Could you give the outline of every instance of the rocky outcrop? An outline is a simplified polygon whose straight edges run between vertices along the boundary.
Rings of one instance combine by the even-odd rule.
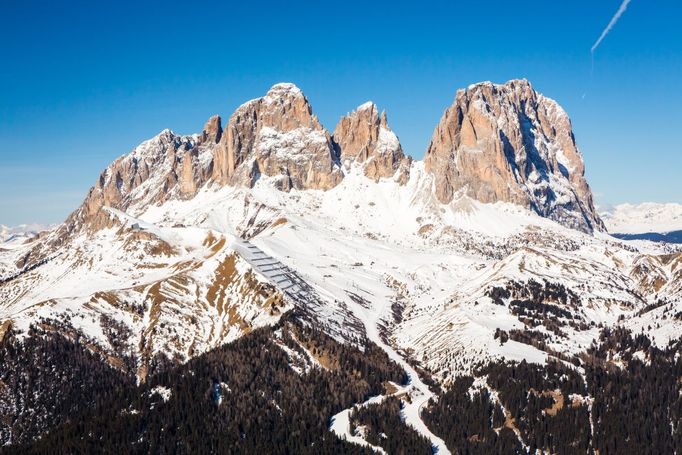
[[[386,113],[379,115],[376,105],[371,102],[367,102],[348,115],[341,118],[337,125],[332,137],[335,148],[340,157],[342,162],[354,161],[362,164],[366,177],[377,181],[381,178],[389,178],[394,177],[402,184],[406,183],[409,178],[411,159],[404,154],[398,138],[391,130],[388,125]]]
[[[221,118],[219,115],[214,115],[207,121],[204,127],[200,136],[200,143],[218,143],[222,136],[223,131],[222,127]]]
[[[124,210],[134,201],[145,198],[152,202],[160,202],[166,198],[171,189],[176,187],[178,182],[178,175],[182,174],[182,164],[184,155],[190,152],[195,144],[191,138],[178,136],[169,130],[164,130],[160,134],[136,147],[133,152],[114,161],[100,176],[96,184],[90,191],[82,207],[86,218],[96,214],[102,206],[113,207]],[[153,185],[148,184],[153,179]]]
[[[129,154],[118,158],[103,171],[95,185],[90,190],[83,203],[67,220],[65,224],[69,230],[84,224],[95,229],[108,226],[108,215],[101,213],[101,207],[111,207],[125,211],[134,204],[140,209],[174,198],[186,199],[193,197],[198,189],[208,181],[212,174],[212,165],[213,151],[222,134],[219,116],[210,118],[200,135],[188,136],[181,136],[167,129],[151,139],[142,143]]]
[[[220,116],[211,117],[198,135],[180,136],[167,129],[112,163],[102,174],[82,205],[68,220],[67,225],[76,226],[87,220],[91,226],[106,227],[108,218],[99,214],[103,206],[140,212],[151,206],[173,198],[190,199],[207,183],[217,187],[225,185],[251,187],[262,177],[281,190],[328,190],[339,184],[343,178],[341,163],[358,163],[367,177],[375,181],[388,177],[404,185],[409,179],[411,159],[405,155],[396,135],[390,130],[385,113],[381,114],[373,103],[365,103],[340,120],[332,137],[320,124],[303,93],[294,84],[282,83],[273,86],[266,95],[243,104],[231,116],[224,128]],[[433,176],[435,193],[439,201],[445,204],[464,194],[483,202],[505,201],[521,205],[568,226],[587,231],[604,228],[595,211],[589,186],[584,177],[584,164],[573,137],[570,119],[557,103],[535,92],[527,81],[511,81],[503,85],[483,83],[458,91],[454,104],[446,111],[436,129],[425,157],[425,169]]]
[[[293,84],[281,83],[272,87],[266,96],[248,102],[239,107],[231,117],[215,151],[213,171],[213,180],[221,184],[252,186],[260,176],[272,177],[276,186],[285,191],[292,189],[316,189],[327,190],[337,185],[343,177],[329,134],[320,124],[303,93]]]
[[[649,297],[656,300],[660,294],[664,294],[674,299],[682,298],[682,253],[677,253],[662,255],[651,255],[647,254],[637,257],[633,262],[629,277],[638,285],[638,290],[642,296]]]
[[[594,208],[592,195],[584,175],[584,162],[574,140],[570,119],[556,102],[537,93],[526,80],[514,80],[501,85],[486,82],[473,85],[457,92],[453,105],[447,109],[436,128],[425,156],[425,169],[433,175],[436,195],[441,202],[448,203],[460,195],[465,195],[486,203],[504,201],[525,206],[541,215],[555,220],[567,226],[589,232],[595,229],[603,230],[604,226]]]

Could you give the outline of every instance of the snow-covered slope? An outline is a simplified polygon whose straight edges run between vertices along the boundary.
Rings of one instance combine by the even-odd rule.
[[[253,273],[251,267],[230,247],[233,239],[230,235],[191,227],[156,226],[107,207],[105,212],[110,221],[110,226],[94,233],[82,233],[71,238],[57,250],[33,266],[6,274],[0,287],[0,318],[20,334],[27,334],[30,324],[40,323],[66,335],[76,332],[90,343],[94,349],[105,354],[109,363],[120,368],[134,369],[141,380],[145,378],[149,370],[166,361],[182,362],[217,345],[233,340],[256,327],[276,320],[287,307],[280,293],[260,275]],[[21,262],[26,254],[30,255],[32,244],[2,254],[6,269]]]
[[[213,160],[225,160],[228,178],[236,165],[236,150],[243,164],[251,159],[243,141],[253,132],[240,107],[223,133],[219,116],[211,118],[200,135],[180,136],[166,129],[105,169],[81,207],[64,223],[43,236],[0,253],[1,299],[0,317],[22,333],[35,321],[55,321],[88,336],[94,344],[114,358],[130,351],[139,376],[161,356],[180,362],[275,318],[292,305],[315,305],[308,313],[340,340],[356,342],[372,330],[362,324],[375,320],[383,338],[412,361],[421,361],[444,379],[472,366],[472,361],[497,356],[542,361],[550,352],[576,353],[595,337],[597,324],[615,324],[662,298],[677,306],[680,295],[670,250],[656,244],[619,242],[606,235],[581,233],[510,202],[483,203],[461,192],[445,203],[438,198],[438,176],[422,162],[403,159],[399,142],[392,147],[397,157],[376,173],[368,173],[366,159],[332,157],[335,184],[321,189],[282,185],[282,175],[307,181],[311,171],[295,157],[271,176],[256,173],[248,185],[220,182]],[[292,85],[278,85],[260,100],[252,116],[262,124],[306,134],[299,125],[314,125],[311,135],[329,136],[318,124],[305,97]],[[369,155],[387,122],[372,104],[369,130],[358,116],[343,120],[336,135],[351,158],[357,149]],[[244,238],[315,289],[316,298],[303,304],[287,294],[269,268],[263,268],[238,247]],[[547,324],[533,319],[533,309],[520,309],[512,301],[531,297],[528,288],[539,284],[554,293],[573,292],[570,308],[555,312],[562,321]],[[525,329],[540,332],[543,349],[518,339],[499,347],[493,335],[500,330],[519,331]],[[282,152],[275,142],[266,154],[260,144],[255,150],[264,161]],[[110,340],[112,331],[125,338],[128,344]],[[317,168],[315,180],[325,179]],[[549,302],[563,307],[566,301]]]
[[[6,247],[22,243],[48,228],[39,224],[24,224],[16,226],[11,226],[0,225],[0,247]]]
[[[368,172],[368,161],[348,151],[348,159],[330,155],[330,176],[304,160],[279,155],[287,137],[262,148],[271,128],[241,114],[232,117],[224,135],[218,118],[211,119],[201,135],[179,136],[167,130],[116,161],[104,171],[80,208],[63,224],[27,242],[0,251],[0,338],[11,329],[18,337],[26,337],[35,323],[68,337],[78,337],[114,367],[135,372],[140,381],[169,362],[180,363],[274,321],[294,307],[297,315],[343,343],[375,343],[409,372],[411,399],[404,416],[424,435],[431,437],[419,419],[419,407],[432,396],[419,375],[426,369],[442,384],[493,358],[542,363],[552,358],[570,362],[599,336],[601,327],[649,328],[654,341],[662,346],[682,332],[682,328],[682,252],[671,245],[618,240],[602,232],[569,228],[517,203],[498,201],[485,203],[460,191],[445,203],[437,196],[438,177],[421,162],[404,158],[398,143],[389,154],[374,149],[374,129],[361,138],[353,133],[357,120],[342,122],[345,149],[394,156],[376,171]],[[325,137],[325,154],[334,152],[326,132],[319,130],[306,100],[296,92],[293,103],[263,102],[251,113],[298,134],[306,134],[292,115],[300,115],[316,126],[314,135]],[[244,144],[257,124],[257,167]],[[245,185],[232,181],[238,170],[254,172]],[[378,139],[386,118],[372,115]],[[214,168],[216,158],[225,159],[224,175]],[[308,152],[298,146],[286,149],[295,155]],[[295,144],[316,139],[308,136]]]
[[[110,319],[136,334],[129,348],[138,347],[138,370],[157,354],[180,360],[236,337],[245,330],[271,320],[291,303],[283,302],[274,314],[268,304],[277,299],[275,287],[266,292],[268,278],[231,246],[238,237],[249,238],[254,245],[301,275],[327,303],[315,309],[315,317],[341,340],[352,340],[369,332],[357,323],[372,320],[395,349],[429,367],[443,379],[471,367],[475,361],[496,357],[542,361],[548,352],[515,340],[500,346],[494,337],[496,330],[522,330],[527,327],[510,303],[515,296],[504,297],[501,305],[489,296],[492,289],[535,282],[562,285],[578,296],[573,303],[558,303],[560,331],[539,324],[533,329],[545,335],[548,348],[569,354],[586,347],[598,333],[596,326],[636,318],[636,313],[663,296],[678,305],[680,294],[671,271],[664,271],[655,285],[641,279],[643,256],[660,263],[654,245],[645,255],[625,242],[617,242],[607,236],[591,236],[565,227],[508,203],[484,204],[464,197],[444,206],[436,201],[430,191],[431,177],[415,162],[407,186],[385,178],[376,183],[365,176],[359,164],[349,167],[341,184],[331,190],[279,191],[268,178],[262,178],[253,189],[204,186],[192,200],[173,199],[160,205],[130,205],[128,213],[106,208],[112,226],[96,232],[80,234],[54,254],[46,263],[0,286],[4,303],[2,314],[20,331],[37,319],[64,320],[106,350],[115,351],[106,334]],[[345,325],[346,331],[330,330]]]
[[[682,204],[672,203],[649,203],[651,202],[637,205],[629,204],[622,204],[614,206],[603,212],[601,215],[610,233],[627,234],[660,233],[666,233],[674,231],[682,231]]]

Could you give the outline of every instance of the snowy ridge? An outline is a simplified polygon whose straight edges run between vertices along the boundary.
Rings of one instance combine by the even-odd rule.
[[[665,233],[673,231],[682,231],[682,204],[672,203],[663,204],[657,203],[643,203],[638,205],[628,204],[621,204],[604,211],[602,217],[609,231],[613,233],[626,234],[657,233]]]
[[[0,225],[0,248],[10,248],[21,244],[29,240],[34,237],[39,233],[52,228],[49,226],[45,226],[38,224],[21,224],[23,225],[11,226]]]
[[[64,224],[27,243],[0,244],[0,327],[10,327],[17,337],[26,337],[32,324],[40,324],[67,337],[77,333],[114,368],[134,372],[140,382],[167,362],[181,363],[261,327],[275,323],[292,308],[304,323],[315,324],[336,340],[363,348],[368,341],[377,345],[406,372],[410,382],[398,390],[408,396],[401,416],[441,453],[449,453],[442,439],[433,434],[421,419],[421,410],[434,395],[422,371],[443,385],[485,363],[502,359],[542,364],[551,359],[566,362],[589,347],[605,327],[646,328],[656,345],[664,346],[682,332],[682,296],[682,251],[670,245],[619,240],[599,231],[594,234],[574,230],[577,212],[570,210],[551,219],[509,202],[483,203],[458,191],[446,204],[436,197],[437,178],[421,161],[405,162],[409,178],[367,178],[364,163],[347,162],[341,170],[335,160],[316,177],[344,174],[327,186],[281,185],[301,168],[288,165],[305,163],[297,181],[309,182],[316,161],[313,148],[325,156],[332,147],[328,133],[283,117],[285,130],[265,126],[254,133],[251,150],[258,152],[261,166],[272,165],[272,174],[255,172],[248,185],[220,183],[211,176],[217,144],[200,144],[198,135],[178,136],[167,129],[108,166],[84,203]],[[555,195],[546,205],[571,207],[573,186],[568,178],[536,171],[528,175],[527,189],[539,198]],[[542,159],[572,171],[572,162],[561,149],[538,134],[533,145]],[[281,96],[303,97],[293,84],[278,84],[265,96],[239,108],[243,110],[255,103],[277,103]],[[331,431],[363,445],[361,436],[348,434],[349,408],[334,416]],[[400,149],[396,134],[381,126],[376,149],[380,155]],[[667,209],[646,208],[659,225],[676,226],[677,218]],[[311,359],[282,347],[300,373],[316,367]],[[560,106],[548,102],[548,115],[568,121]],[[249,171],[257,159],[250,155],[241,165]],[[165,390],[154,391],[165,400]],[[303,102],[301,110],[311,115]]]
[[[213,280],[226,261],[234,261],[236,276],[251,276],[278,289],[288,302],[297,302],[326,325],[337,340],[355,340],[376,330],[385,331],[396,352],[411,351],[427,354],[426,366],[442,379],[469,369],[477,359],[502,358],[543,362],[549,354],[513,340],[501,346],[493,337],[495,330],[524,329],[507,307],[493,303],[485,292],[512,282],[545,281],[562,284],[580,294],[581,305],[571,311],[588,324],[608,324],[652,317],[635,315],[638,310],[664,296],[677,305],[682,294],[672,263],[655,259],[664,252],[651,244],[644,252],[606,236],[588,236],[509,204],[483,204],[464,197],[446,205],[438,204],[430,190],[431,178],[419,163],[413,163],[409,182],[405,186],[385,178],[376,183],[364,176],[360,166],[352,165],[341,184],[329,191],[278,191],[269,178],[261,178],[253,189],[204,186],[191,200],[172,199],[158,205],[137,199],[126,212],[106,207],[114,224],[109,228],[73,238],[58,258],[0,288],[4,303],[0,315],[20,330],[37,318],[60,318],[69,313],[71,321],[109,350],[109,344],[96,321],[101,313],[141,333],[165,319],[178,323],[171,314],[187,315],[188,298],[198,292],[207,299],[202,308],[224,314],[223,330],[206,321],[202,336],[181,336],[178,348],[159,341],[145,356],[166,352],[181,359],[241,335],[240,323],[259,324],[278,319],[238,299],[237,318],[214,301],[224,291],[209,291]],[[567,340],[537,328],[548,333],[548,346],[565,353],[579,352],[599,334],[596,328],[578,331],[566,327]],[[654,286],[638,278],[644,257],[651,257],[650,264],[660,270],[661,281]],[[108,300],[133,302],[145,309],[141,317],[130,311],[119,312]],[[291,287],[295,277],[315,298],[302,299]],[[160,293],[167,299],[159,314],[151,314],[154,298]],[[660,332],[673,334],[680,324],[668,318]],[[394,321],[392,305],[397,302],[403,308],[399,322]],[[22,256],[21,250],[3,253],[3,261]],[[257,266],[253,253],[273,260]],[[349,296],[366,299],[369,310]],[[236,237],[250,238],[248,244]]]
[[[110,207],[108,211],[116,222],[115,227],[99,231],[94,235],[82,235],[72,240],[55,259],[1,286],[0,295],[4,304],[0,309],[0,319],[9,320],[18,333],[26,333],[30,324],[36,321],[45,321],[59,329],[65,322],[101,349],[110,354],[113,362],[120,366],[124,356],[133,351],[138,376],[143,380],[158,355],[181,361],[241,336],[245,330],[276,322],[287,308],[273,288],[252,271],[251,267],[229,247],[229,235],[201,228],[183,228],[161,227],[130,216]],[[129,335],[123,349],[118,349],[109,341],[109,326],[119,327]]]

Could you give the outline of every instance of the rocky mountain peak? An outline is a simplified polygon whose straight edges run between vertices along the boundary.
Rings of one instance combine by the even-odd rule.
[[[255,101],[260,105],[260,112],[264,126],[270,127],[285,132],[301,127],[305,127],[313,129],[323,129],[317,119],[313,114],[311,105],[300,89],[295,85],[291,83],[279,83],[271,87],[266,96]]]
[[[278,188],[286,191],[292,189],[328,189],[337,185],[343,176],[329,135],[312,112],[312,108],[300,89],[290,83],[280,83],[273,86],[265,96],[248,102],[239,107],[231,117],[214,155],[213,180],[221,184],[234,184],[251,187],[262,176],[273,177]]]
[[[396,178],[403,184],[408,180],[411,159],[405,155],[398,139],[388,125],[387,117],[385,112],[379,113],[376,105],[370,101],[359,106],[356,110],[341,118],[335,129],[332,139],[336,150],[342,161],[354,161],[363,164],[365,176],[377,181],[381,178],[393,177],[400,171]]]
[[[80,208],[71,215],[65,224],[79,225],[82,221],[96,228],[107,222],[101,211],[102,207],[111,207],[125,211],[135,203],[144,207],[154,203],[160,203],[175,196],[188,197],[194,194],[196,188],[206,181],[211,162],[205,158],[214,144],[210,139],[219,136],[219,128],[210,130],[209,126],[219,126],[219,117],[210,119],[198,141],[195,136],[181,136],[167,129],[136,147],[132,152],[117,159],[103,171],[94,187],[89,192]],[[200,145],[205,137],[206,145]]]
[[[267,92],[266,98],[273,98],[277,99],[285,96],[304,97],[302,91],[294,83],[286,82],[275,83]]]
[[[280,190],[303,189],[329,190],[343,180],[342,164],[358,164],[369,179],[392,178],[404,185],[409,179],[412,158],[406,156],[397,137],[390,128],[386,113],[380,111],[374,102],[366,102],[339,120],[332,137],[320,124],[303,92],[292,83],[275,84],[264,96],[244,103],[230,117],[223,129],[221,116],[210,117],[199,135],[181,136],[167,129],[135,148],[130,154],[115,161],[104,171],[82,205],[69,219],[74,226],[85,220],[95,227],[105,225],[107,217],[100,214],[100,208],[107,206],[122,210],[142,211],[151,204],[159,204],[171,198],[191,199],[204,184],[252,187],[263,177]],[[604,227],[594,209],[591,192],[584,177],[584,163],[575,143],[569,118],[556,102],[537,93],[527,80],[513,80],[505,84],[477,83],[457,92],[453,105],[447,109],[435,131],[425,158],[425,169],[433,176],[436,199],[445,204],[465,195],[483,202],[505,201],[521,205],[568,226],[590,232]]]
[[[200,138],[200,142],[204,143],[208,142],[217,143],[219,142],[223,132],[222,125],[221,117],[219,115],[215,115],[210,117],[204,126]]]
[[[465,195],[486,203],[503,201],[521,205],[570,227],[590,232],[595,229],[604,230],[603,224],[594,208],[592,194],[584,176],[584,162],[575,142],[570,120],[565,112],[555,101],[538,94],[527,80],[513,80],[504,84],[478,83],[457,92],[453,105],[446,110],[435,130],[425,157],[425,169],[434,175],[436,196],[442,203],[448,203],[459,196]]]

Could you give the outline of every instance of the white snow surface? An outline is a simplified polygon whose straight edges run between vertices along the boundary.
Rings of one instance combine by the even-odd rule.
[[[376,453],[385,454],[387,453],[380,447],[374,446],[367,442],[362,436],[351,432],[351,415],[354,410],[368,405],[381,403],[385,398],[385,396],[382,395],[373,397],[362,403],[341,411],[333,416],[331,419],[330,430],[340,438],[362,446],[368,447]]]
[[[172,390],[169,388],[161,385],[157,385],[150,390],[150,394],[153,395],[155,394],[160,396],[163,401],[164,402],[165,402],[169,401],[172,395]]]
[[[161,204],[149,204],[139,197],[125,212],[107,207],[110,223],[105,229],[78,231],[63,245],[46,255],[44,263],[32,270],[22,270],[21,261],[40,241],[0,250],[0,277],[7,281],[0,286],[0,324],[8,319],[20,334],[36,321],[67,322],[103,351],[113,353],[103,322],[120,324],[131,332],[126,349],[137,354],[139,380],[145,379],[145,355],[163,354],[180,362],[235,339],[255,328],[275,323],[281,314],[296,305],[308,305],[317,322],[339,341],[353,343],[361,336],[378,345],[407,372],[409,383],[403,390],[412,396],[403,413],[405,422],[427,437],[441,453],[448,453],[443,441],[429,431],[420,418],[420,409],[434,396],[417,373],[416,363],[443,383],[485,361],[499,359],[544,363],[551,355],[532,346],[511,340],[502,344],[494,336],[496,330],[526,330],[526,326],[511,311],[509,298],[497,305],[487,294],[493,287],[532,280],[560,284],[577,294],[581,303],[568,309],[584,323],[582,328],[563,325],[564,336],[556,335],[541,325],[533,329],[546,335],[549,348],[570,355],[584,351],[599,334],[599,326],[650,327],[654,342],[661,345],[682,333],[682,323],[662,313],[682,311],[682,288],[679,263],[670,259],[665,245],[621,241],[604,234],[590,235],[565,227],[509,203],[484,204],[463,196],[444,206],[434,197],[433,180],[416,161],[404,186],[389,178],[374,182],[364,176],[361,166],[351,163],[342,182],[331,190],[277,191],[274,178],[261,176],[254,188],[206,185],[191,199],[172,198]],[[299,373],[318,367],[306,357],[282,347]],[[273,133],[273,153],[283,153],[290,138]],[[278,292],[286,298],[278,312],[271,312],[268,297]],[[304,282],[306,300],[297,301],[286,293]],[[343,414],[337,415],[331,430],[343,433],[347,425]],[[668,306],[641,313],[645,306],[666,298]],[[132,152],[144,160],[150,143]],[[270,257],[275,269],[257,258]],[[650,285],[652,275],[661,278],[655,287]],[[283,279],[276,271],[287,270]]]
[[[51,226],[47,226],[35,223],[31,224],[24,224],[13,226],[0,225],[0,247],[8,248],[20,245],[39,233],[51,228]]]
[[[626,203],[614,206],[602,212],[601,216],[609,231],[613,233],[628,234],[655,233],[665,233],[682,230],[682,204],[676,203],[658,203],[649,202],[636,205]]]

